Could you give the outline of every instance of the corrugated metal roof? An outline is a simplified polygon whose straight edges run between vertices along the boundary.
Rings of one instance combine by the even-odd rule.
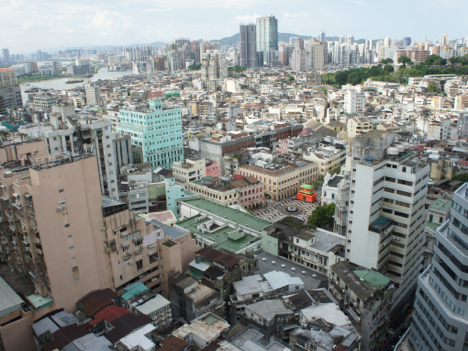
[[[140,282],[137,282],[123,289],[127,292],[121,296],[122,299],[127,300],[128,300],[134,296],[139,295],[145,292],[146,291],[150,290],[146,285]]]
[[[233,256],[225,254],[215,249],[205,247],[195,253],[203,256],[214,262],[221,264],[226,267],[229,268],[239,263],[239,260]]]
[[[4,316],[14,311],[19,309],[24,302],[24,300],[8,285],[4,279],[0,277],[0,317]]]
[[[165,307],[169,305],[170,305],[170,301],[169,301],[159,294],[158,293],[155,297],[147,301],[140,305],[139,306],[137,301],[132,305],[136,305],[135,308],[143,314],[148,315]]]

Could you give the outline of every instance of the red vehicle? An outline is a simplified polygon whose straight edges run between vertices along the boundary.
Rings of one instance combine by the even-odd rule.
[[[296,197],[298,201],[299,200],[304,201],[312,203],[316,201],[317,201],[317,196],[316,194],[313,186],[306,184],[302,184],[298,192]]]

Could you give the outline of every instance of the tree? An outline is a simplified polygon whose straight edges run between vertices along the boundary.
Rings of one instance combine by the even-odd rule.
[[[439,88],[435,85],[431,83],[431,85],[430,83],[427,89],[427,92],[439,92]]]
[[[431,66],[436,65],[434,66],[442,65],[446,65],[447,61],[447,60],[437,55],[429,55],[425,60],[425,64],[429,66]]]
[[[398,58],[398,63],[406,64],[407,63],[412,62],[410,58],[408,56],[404,55],[403,55]]]
[[[236,66],[232,67],[229,67],[229,71],[239,73],[244,72],[246,69],[246,67],[242,66]]]
[[[394,67],[391,65],[385,65],[383,69],[385,71],[389,73],[390,73],[394,72]]]
[[[192,71],[193,70],[201,70],[201,68],[202,64],[197,64],[199,65],[192,65],[188,66],[188,69]]]
[[[465,183],[468,182],[468,174],[464,173],[462,174],[458,174],[453,177],[452,176],[452,181],[456,181],[457,180],[463,182],[461,183]]]
[[[393,59],[389,58],[385,59],[382,59],[380,62],[380,63],[385,64],[390,64],[394,63]]]
[[[333,217],[335,212],[335,205],[336,204],[333,203],[323,206],[316,207],[308,219],[308,223],[316,227],[323,227],[327,225],[332,224],[334,221]]]

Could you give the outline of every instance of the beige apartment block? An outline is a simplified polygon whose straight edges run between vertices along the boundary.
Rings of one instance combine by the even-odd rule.
[[[351,139],[355,138],[355,137],[373,130],[373,124],[371,120],[369,118],[365,117],[353,117],[348,119],[347,126],[348,138]]]
[[[173,162],[173,171],[176,181],[183,183],[188,183],[199,180],[206,176],[206,160],[203,158],[186,158],[185,163],[179,162]]]
[[[56,307],[71,312],[76,310],[76,302],[91,291],[104,288],[120,289],[139,280],[152,288],[167,280],[171,272],[180,272],[188,268],[188,263],[194,259],[194,252],[200,248],[188,233],[181,232],[161,224],[161,228],[145,224],[145,218],[135,219],[126,204],[101,194],[96,160],[93,155],[74,158],[61,154],[35,159],[31,168],[18,168],[17,172],[0,169],[0,208],[3,221],[0,227],[0,238],[1,258],[14,270],[25,275],[34,283],[38,295],[52,300]]]
[[[148,219],[143,217],[136,218],[134,214],[128,210],[118,211],[123,204],[118,201],[108,198],[111,202],[116,204],[116,210],[111,209],[109,215],[105,217],[104,239],[107,246],[103,250],[107,255],[110,262],[108,266],[109,273],[114,283],[114,288],[118,292],[127,286],[136,282],[140,282],[166,297],[169,297],[168,284],[168,279],[177,272],[181,273],[188,269],[190,262],[195,258],[195,254],[200,248],[188,232],[182,232],[171,227],[171,235],[165,235],[164,228],[169,227],[154,221],[148,225],[144,222]],[[117,212],[113,215],[112,211]]]
[[[43,139],[39,141],[32,141],[16,143],[9,145],[0,148],[0,164],[3,164],[7,162],[23,162],[28,165],[30,158],[34,158],[47,156],[47,148],[46,143]]]
[[[276,166],[276,168],[272,170],[250,165],[243,165],[239,167],[239,171],[240,175],[254,177],[265,184],[265,193],[266,197],[275,200],[280,200],[295,195],[302,184],[311,182],[319,177],[318,167],[316,163],[304,160],[296,162],[286,162]]]
[[[216,178],[214,184],[206,185],[202,180],[195,182],[186,184],[185,189],[198,194],[202,198],[209,200],[224,206],[229,206],[237,204],[238,200],[237,189],[232,187],[226,187],[221,179]],[[213,178],[211,177],[204,177],[207,178]]]

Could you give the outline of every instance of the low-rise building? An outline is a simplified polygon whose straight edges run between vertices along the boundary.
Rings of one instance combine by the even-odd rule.
[[[174,162],[172,167],[174,175],[177,181],[183,183],[190,183],[201,179],[206,176],[206,160],[203,158],[186,158],[185,163],[179,162]]]
[[[345,238],[334,233],[328,231],[303,224],[302,221],[292,217],[285,217],[264,230],[268,233],[263,237],[262,244],[264,250],[276,256],[283,257],[305,267],[326,275],[329,273],[331,266],[337,262],[344,260]]]
[[[208,313],[193,321],[189,324],[186,324],[173,332],[172,335],[186,341],[188,343],[196,346],[202,349],[217,339],[229,329],[230,325],[225,321],[212,313]]]
[[[250,163],[239,166],[239,174],[248,177],[253,177],[261,181],[265,184],[265,193],[266,197],[275,200],[280,200],[295,195],[302,184],[314,181],[318,176],[318,165],[314,162],[303,160],[295,160],[291,162],[281,159],[280,163],[275,163],[261,162],[262,165],[258,164],[258,160]]]
[[[393,297],[396,287],[390,279],[374,270],[364,269],[356,265],[349,262],[344,261],[334,264],[331,268],[329,276],[329,289],[339,303],[341,308],[351,320],[361,336],[361,350],[365,351],[372,350],[382,344],[380,340],[385,334],[390,321],[390,308],[395,297]]]
[[[174,226],[190,233],[196,237],[196,241],[202,248],[207,247],[212,247],[218,250],[223,249],[233,253],[244,253],[247,251],[252,251],[256,252],[262,248],[262,233],[271,223],[267,221],[257,218],[249,214],[232,208],[226,207],[204,199],[195,198],[180,201],[181,205],[181,221],[177,222]]]
[[[370,131],[373,130],[373,123],[369,118],[365,117],[351,117],[350,119],[349,117],[347,124],[347,128],[348,138],[351,139],[355,138],[357,136]]]

